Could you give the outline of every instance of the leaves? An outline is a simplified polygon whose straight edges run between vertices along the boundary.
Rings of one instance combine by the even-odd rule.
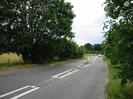
[[[106,8],[105,6],[106,15],[109,17],[111,17],[110,21],[108,22],[109,26],[108,25],[108,30],[105,34],[106,39],[105,42],[105,52],[106,56],[110,59],[113,64],[120,64],[120,70],[121,70],[119,74],[120,74],[120,78],[122,78],[121,84],[123,85],[129,81],[133,81],[133,61],[133,45],[132,47],[133,39],[133,5],[132,0],[106,0]]]
[[[26,61],[32,61],[36,62],[40,60],[42,60],[46,58],[51,58],[55,55],[59,56],[60,50],[64,49],[63,48],[62,46],[64,42],[64,40],[70,40],[74,37],[74,33],[71,30],[72,21],[75,15],[74,14],[72,10],[73,6],[69,3],[64,1],[65,0],[4,0],[0,1],[0,14],[1,12],[0,19],[0,53],[11,52],[16,52],[17,54],[21,54],[25,62]]]

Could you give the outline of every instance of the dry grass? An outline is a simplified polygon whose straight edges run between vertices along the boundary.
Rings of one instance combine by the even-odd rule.
[[[13,63],[22,61],[22,60],[21,56],[19,56],[13,53],[8,53],[10,54],[6,54],[0,55],[0,63]]]

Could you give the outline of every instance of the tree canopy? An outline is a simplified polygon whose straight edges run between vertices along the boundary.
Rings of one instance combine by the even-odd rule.
[[[88,43],[87,43],[83,46],[87,49],[85,50],[92,51],[92,44]]]
[[[93,44],[93,45],[89,43],[86,43],[84,46],[85,50],[86,48],[86,53],[102,53],[103,51],[102,44]]]
[[[0,1],[0,49],[0,53],[13,52],[17,53],[19,55],[21,54],[24,61],[28,61],[37,62],[40,60],[47,58],[51,58],[54,56],[60,56],[60,54],[64,49],[64,45],[66,40],[71,42],[71,40],[74,36],[74,32],[71,32],[71,27],[73,20],[75,16],[72,10],[73,6],[69,3],[64,0],[4,0]]]
[[[105,9],[107,17],[109,17],[109,20],[106,22],[105,27],[109,31],[106,31],[105,36],[106,39],[104,43],[105,45],[105,52],[106,56],[110,59],[113,64],[119,64],[120,73],[120,77],[122,78],[121,84],[124,85],[126,82],[131,81],[132,83],[133,79],[133,1],[131,0],[106,0],[105,5]]]

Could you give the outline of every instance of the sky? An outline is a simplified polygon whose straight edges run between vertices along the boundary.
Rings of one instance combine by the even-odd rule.
[[[75,37],[74,40],[80,45],[84,45],[85,43],[89,43],[94,44],[101,43],[104,39],[103,34],[104,36],[103,31],[103,24],[105,21],[106,16],[105,18],[105,16],[104,7],[102,6],[104,2],[104,0],[65,0],[68,2],[72,2],[70,3],[74,6],[73,10],[76,15],[76,16],[73,21],[72,27],[72,31],[75,33]]]

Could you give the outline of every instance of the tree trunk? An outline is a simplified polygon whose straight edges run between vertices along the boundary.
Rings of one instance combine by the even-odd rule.
[[[21,53],[23,61],[25,62],[23,63],[27,63],[31,62],[31,57],[29,53],[28,53],[22,52],[24,53]]]

